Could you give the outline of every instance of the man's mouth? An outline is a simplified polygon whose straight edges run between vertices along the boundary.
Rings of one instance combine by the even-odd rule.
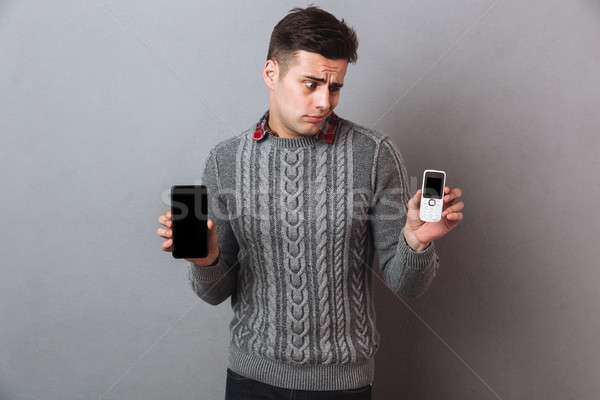
[[[312,122],[323,122],[327,117],[327,115],[308,115],[307,118]]]

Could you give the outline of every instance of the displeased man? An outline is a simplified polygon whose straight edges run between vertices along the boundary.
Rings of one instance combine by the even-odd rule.
[[[421,190],[411,197],[404,161],[390,137],[337,116],[333,111],[338,103],[348,64],[356,62],[358,42],[353,29],[329,13],[313,6],[303,9],[295,8],[273,28],[263,77],[269,91],[269,109],[250,129],[215,146],[209,153],[202,178],[209,192],[209,255],[205,258],[189,260],[189,279],[195,293],[210,304],[219,304],[230,297],[234,315],[230,325],[229,363],[225,399],[370,399],[374,372],[374,357],[379,345],[373,298],[373,257],[377,251],[381,271],[387,285],[400,296],[418,298],[434,280],[439,264],[433,242],[455,228],[463,217],[462,190],[446,188],[441,222],[422,222],[419,217]],[[169,210],[159,217],[163,251],[172,251],[171,214]]]

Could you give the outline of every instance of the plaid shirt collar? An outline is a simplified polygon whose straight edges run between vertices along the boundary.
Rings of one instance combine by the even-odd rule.
[[[333,141],[339,120],[339,117],[332,111],[328,118],[324,122],[320,130],[315,136],[323,142],[332,143]],[[267,126],[269,111],[267,111],[260,120],[257,124],[255,131],[253,135],[253,140],[258,141],[264,138],[268,134],[274,136],[280,136],[275,132],[269,130]]]

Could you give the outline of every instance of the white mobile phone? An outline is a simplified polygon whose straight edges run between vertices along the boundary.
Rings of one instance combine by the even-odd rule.
[[[425,170],[423,175],[422,190],[420,209],[420,220],[427,222],[436,222],[440,221],[443,207],[444,189],[445,185],[446,175],[444,171],[434,170]]]

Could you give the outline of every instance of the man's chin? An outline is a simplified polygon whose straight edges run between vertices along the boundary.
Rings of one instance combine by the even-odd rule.
[[[299,134],[303,136],[313,136],[317,134],[320,130],[323,124],[322,122],[318,124],[312,123],[308,123],[304,124],[303,129],[298,131],[298,135]]]
[[[316,130],[314,131],[304,132],[299,133],[301,136],[306,137],[315,136],[319,131],[320,130]]]

